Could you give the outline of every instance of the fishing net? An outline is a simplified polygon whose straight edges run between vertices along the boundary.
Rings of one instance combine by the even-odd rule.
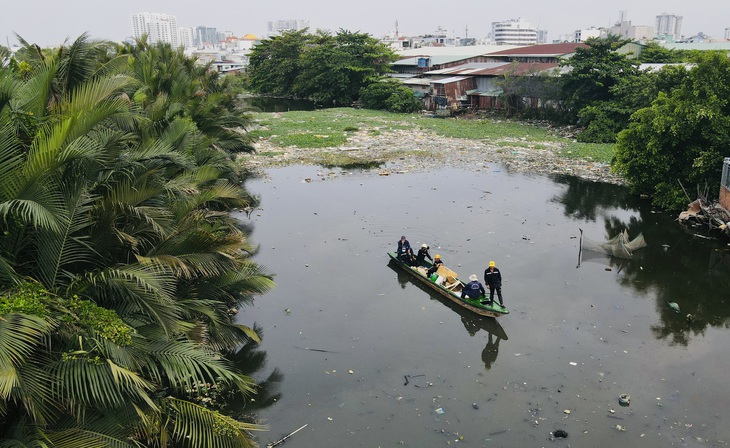
[[[600,243],[585,237],[582,238],[582,250],[611,255],[615,257],[628,259],[632,257],[634,251],[640,248],[646,247],[646,243],[642,233],[635,238],[629,241],[628,232],[625,230],[616,236],[603,243]]]

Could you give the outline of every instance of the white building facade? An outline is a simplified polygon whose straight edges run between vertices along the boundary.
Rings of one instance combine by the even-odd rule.
[[[148,41],[150,44],[163,43],[170,43],[175,49],[179,46],[177,22],[175,16],[159,13],[142,12],[144,13],[134,14],[131,16],[132,20],[133,36],[140,39],[143,35],[148,35]]]
[[[492,23],[492,39],[495,44],[500,45],[533,45],[538,43],[538,36],[537,29],[526,22],[521,18],[505,21]]]
[[[672,36],[674,41],[678,41],[682,38],[681,30],[683,17],[678,15],[664,13],[656,16],[656,33],[658,37],[667,36]]]
[[[576,30],[574,34],[572,42],[577,43],[585,42],[588,38],[600,38],[603,30],[593,27],[593,28]]]
[[[179,46],[186,48],[190,48],[194,46],[194,31],[192,27],[182,27],[178,29],[178,36]]]
[[[272,35],[280,33],[284,31],[299,31],[310,27],[309,21],[303,20],[277,20],[273,21],[268,21],[268,34]]]

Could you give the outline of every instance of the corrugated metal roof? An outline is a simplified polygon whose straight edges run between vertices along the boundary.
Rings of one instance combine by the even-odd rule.
[[[444,84],[462,81],[463,80],[469,79],[469,77],[463,76],[453,76],[455,77],[451,77],[442,79],[434,80],[430,80],[430,83],[437,84]]]
[[[440,75],[499,76],[507,74],[520,75],[527,75],[552,70],[558,67],[559,63],[516,63],[504,62],[502,63],[478,64],[467,64],[440,70],[425,72],[424,75]],[[474,67],[481,65],[485,67]]]
[[[665,48],[676,50],[726,50],[730,51],[730,42],[705,42],[683,43],[665,43],[661,45]]]
[[[452,55],[448,56],[429,56],[413,57],[399,60],[390,64],[398,66],[400,65],[407,66],[418,66],[418,60],[422,58],[429,58],[431,66],[437,65],[441,65],[460,61],[474,57],[474,55]]]
[[[574,53],[578,47],[588,48],[588,45],[581,43],[560,43],[558,44],[541,44],[521,47],[490,53],[490,56],[506,56],[537,57],[542,57],[551,56],[556,57]]]
[[[431,57],[442,56],[451,57],[458,56],[464,58],[490,54],[496,51],[501,51],[508,50],[512,48],[518,48],[518,46],[498,45],[481,45],[477,46],[442,47],[422,47],[399,50],[395,53],[403,58],[418,57]]]
[[[461,73],[465,74],[470,71],[475,71],[493,68],[497,67],[502,65],[509,64],[508,62],[492,62],[488,63],[471,63],[460,65],[455,67],[451,67],[443,69],[433,70],[423,73],[429,75],[445,74],[454,73]]]
[[[682,66],[688,70],[696,66],[696,64],[692,63],[643,63],[639,65],[639,69],[643,71],[656,71],[661,69],[666,66]]]
[[[411,78],[409,79],[403,79],[402,78],[401,83],[405,85],[413,85],[428,86],[431,84],[431,80],[426,78]]]

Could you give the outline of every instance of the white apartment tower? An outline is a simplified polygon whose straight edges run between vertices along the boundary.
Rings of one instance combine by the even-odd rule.
[[[132,18],[133,34],[135,38],[141,38],[145,33],[148,37],[148,43],[155,44],[160,42],[169,43],[175,48],[179,47],[178,33],[178,29],[175,16],[159,13],[152,13],[144,12],[137,14],[132,14]]]
[[[673,36],[674,40],[676,41],[681,39],[682,16],[664,13],[656,16],[656,32],[657,36]]]
[[[268,31],[269,35],[280,33],[284,31],[297,31],[302,30],[310,27],[309,21],[303,20],[277,20],[273,21],[268,21]]]
[[[502,45],[532,45],[537,44],[538,33],[536,28],[532,26],[521,18],[505,21],[492,23],[492,38],[495,44]]]
[[[194,46],[194,39],[195,33],[193,27],[179,27],[178,30],[178,41],[180,46],[184,48],[190,48]]]

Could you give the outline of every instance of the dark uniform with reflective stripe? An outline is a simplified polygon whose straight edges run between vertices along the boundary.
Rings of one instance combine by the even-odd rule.
[[[498,268],[494,267],[491,271],[489,267],[485,270],[484,275],[485,283],[489,286],[490,290],[490,300],[493,304],[495,291],[496,290],[500,305],[503,306],[503,301],[501,291],[501,287],[502,279],[501,274]]]
[[[461,298],[465,298],[466,297],[474,299],[481,297],[485,295],[485,289],[483,285],[478,281],[470,281],[462,290]]]

